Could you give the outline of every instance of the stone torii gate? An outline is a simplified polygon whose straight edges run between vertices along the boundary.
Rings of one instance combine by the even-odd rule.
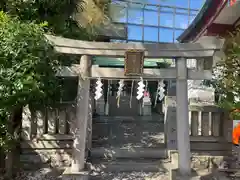
[[[176,79],[177,119],[177,144],[179,156],[179,173],[182,175],[190,175],[191,171],[190,162],[190,148],[188,104],[188,85],[187,80],[191,79],[195,80],[212,79],[212,71],[213,57],[216,52],[220,51],[223,45],[223,40],[210,37],[205,38],[196,43],[191,43],[177,44],[172,43],[154,44],[140,44],[116,43],[94,42],[82,41],[47,35],[45,35],[58,53],[75,54],[82,55],[81,57],[80,64],[75,64],[70,67],[62,67],[58,75],[59,76],[76,76],[81,77],[79,80],[77,104],[77,121],[75,125],[75,131],[73,147],[72,164],[71,171],[73,174],[79,172],[84,171],[85,159],[85,147],[87,135],[87,125],[91,118],[89,120],[89,99],[90,79],[102,78],[103,79],[139,79],[139,76],[133,76],[129,77],[124,75],[124,68],[115,68],[115,69],[92,66],[91,57],[94,56],[119,57],[125,57],[125,52],[129,50],[139,50],[144,51],[144,58],[160,58],[175,59],[176,63],[176,67],[155,69],[144,69],[141,77],[144,79],[150,79],[154,80],[159,79]],[[187,69],[187,59],[197,59],[197,69]]]

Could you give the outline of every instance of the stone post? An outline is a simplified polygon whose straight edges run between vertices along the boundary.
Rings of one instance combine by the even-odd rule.
[[[90,56],[82,55],[80,62],[80,66],[81,74],[79,77],[78,90],[77,98],[76,111],[76,121],[73,128],[74,130],[74,135],[73,133],[74,139],[73,145],[72,164],[71,171],[74,172],[79,172],[83,170],[85,165],[85,151],[86,145],[87,131],[88,121],[89,113],[88,115],[89,108],[90,102],[89,104],[90,86],[90,80],[86,77],[89,77],[90,73],[91,63],[91,58]]]
[[[179,163],[178,161],[179,173],[183,176],[185,176],[190,175],[191,171],[190,160],[190,146],[189,125],[189,121],[188,100],[188,93],[187,72],[187,66],[186,59],[182,58],[180,58],[176,60],[177,75],[176,90],[177,108],[176,107],[177,113],[177,140],[177,144],[179,156]]]

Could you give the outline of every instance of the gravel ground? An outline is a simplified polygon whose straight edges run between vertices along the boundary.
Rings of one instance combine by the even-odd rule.
[[[112,174],[110,173],[96,174],[92,174],[90,180],[168,180],[169,178],[168,173],[153,173],[135,172],[129,172],[125,173],[116,173]],[[28,172],[24,171],[20,172],[14,180],[62,180],[61,176],[62,172],[61,170],[56,170],[49,168],[44,168],[34,172]],[[0,178],[0,180],[2,180],[3,179],[1,175]]]
[[[63,171],[54,169],[48,168],[43,168],[39,170],[34,172],[30,171],[22,171],[18,173],[14,179],[15,180],[59,180],[63,179],[61,177],[62,172]],[[0,180],[3,180],[3,176],[0,175]]]
[[[95,178],[93,173],[91,180],[168,180],[169,178],[169,174],[167,173],[154,173],[136,172],[129,172],[127,173],[118,173],[110,174],[112,173],[97,175]]]
[[[161,172],[157,173],[134,172],[133,172],[127,172],[123,173],[116,173],[112,174],[110,173],[96,174],[92,174],[90,180],[169,180],[169,175],[170,174]],[[61,175],[63,171],[61,170],[57,170],[49,168],[43,168],[39,170],[34,172],[29,172],[23,171],[20,173],[18,175],[14,180],[62,180]],[[218,180],[219,174],[217,176],[213,175],[204,178],[201,180]],[[240,178],[238,177],[234,177],[232,178],[227,178],[223,180],[239,180]],[[2,176],[0,174],[0,180],[3,180]]]

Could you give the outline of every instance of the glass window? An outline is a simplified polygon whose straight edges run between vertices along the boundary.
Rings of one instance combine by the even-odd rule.
[[[153,25],[158,26],[158,11],[150,10],[146,10],[145,8],[144,13],[144,24],[147,25]]]
[[[173,42],[173,29],[160,28],[159,31],[160,42]]]
[[[141,24],[143,23],[143,10],[139,8],[133,7],[135,6],[130,6],[128,10],[128,23]]]
[[[160,13],[160,26],[169,27],[173,27],[173,14],[167,13]]]
[[[111,39],[110,42],[121,43],[126,43],[126,40],[113,39]]]
[[[190,15],[196,16],[197,15],[199,11],[197,10],[191,10],[190,13]]]
[[[110,9],[110,16],[114,22],[118,22],[125,23],[127,19],[126,14],[127,14],[127,10],[125,6],[120,4],[111,4]]]
[[[190,16],[189,19],[189,24],[191,24],[195,18],[195,16]]]
[[[158,28],[150,27],[144,27],[144,41],[154,41],[158,42]]]
[[[205,0],[190,0],[190,8],[193,9],[201,9],[203,5],[205,2]]]
[[[189,4],[189,0],[175,0],[175,6],[177,7],[181,7],[188,8]]]
[[[133,41],[135,40],[131,40],[127,42],[130,43],[137,44],[135,43],[141,44],[142,42],[142,40],[137,40]]]
[[[188,26],[188,16],[184,15],[176,15],[175,18],[175,28],[177,28],[186,29]]]
[[[164,1],[166,0],[160,0],[160,4],[163,5],[175,5],[175,1],[177,0],[170,0]]]
[[[176,11],[176,13],[188,15],[188,10],[186,9],[181,9],[177,8]]]
[[[185,30],[175,30],[174,32],[174,36],[175,42],[179,42],[176,40],[184,31]]]
[[[128,25],[128,39],[131,40],[142,40],[143,32],[143,28],[140,26],[132,25]]]
[[[154,5],[147,5],[146,4],[145,9],[151,10],[158,11],[159,7]]]
[[[159,4],[159,0],[144,0],[144,2],[151,4],[159,5],[157,4]],[[141,2],[143,0],[137,0]]]
[[[160,4],[163,5],[167,5],[179,7],[183,7],[187,8],[188,6],[189,0],[160,0]],[[153,1],[155,0],[150,0]]]
[[[160,10],[160,12],[169,13],[173,13],[174,12],[174,8],[165,7],[161,7]]]

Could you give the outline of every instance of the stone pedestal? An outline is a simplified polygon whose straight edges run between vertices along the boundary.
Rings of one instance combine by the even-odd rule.
[[[109,114],[109,103],[107,101],[105,104],[105,114],[104,115],[108,116]]]
[[[88,180],[89,178],[89,172],[87,171],[73,172],[72,173],[71,168],[67,168],[63,173],[62,176],[62,180]]]
[[[168,179],[173,180],[200,180],[201,177],[194,171],[192,170],[191,174],[188,176],[183,176],[179,173],[179,169],[171,169],[170,174],[170,178]]]
[[[144,97],[143,100],[142,115],[145,116],[151,116],[152,115],[152,111],[151,104],[152,106],[151,102],[151,99],[148,97]]]

